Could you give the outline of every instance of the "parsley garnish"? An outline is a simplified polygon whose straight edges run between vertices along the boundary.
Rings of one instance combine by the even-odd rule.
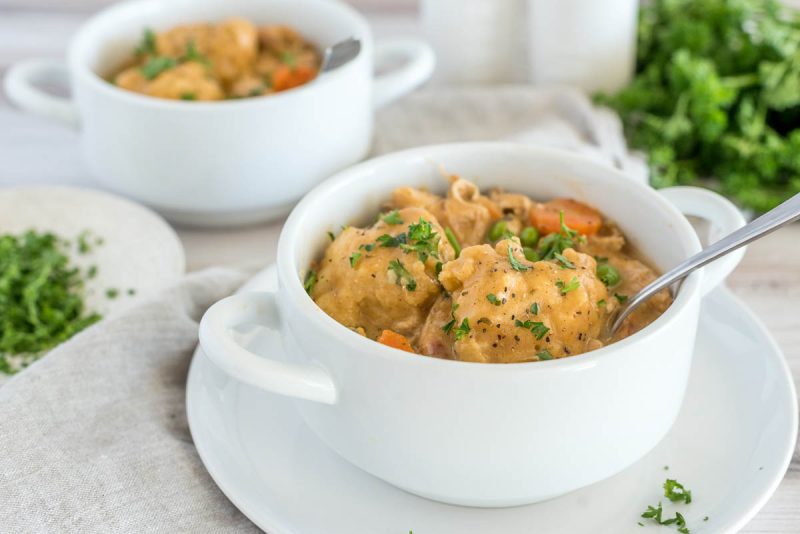
[[[515,322],[515,326],[524,328],[529,330],[533,333],[537,340],[542,339],[547,333],[550,329],[541,322],[535,322],[528,320],[524,321],[516,320]]]
[[[164,56],[158,56],[150,59],[139,69],[144,78],[148,80],[152,80],[158,76],[159,74],[176,66],[177,62],[173,58]]]
[[[615,293],[614,296],[620,304],[624,304],[628,299],[628,296]]]
[[[65,242],[53,234],[28,231],[20,235],[0,235],[0,372],[15,373],[54,346],[68,339],[100,319],[100,315],[86,312],[83,294],[85,279],[80,270],[71,265]],[[96,272],[96,267],[88,267],[86,278],[90,272]]]
[[[530,308],[530,312],[535,315],[537,315],[539,312],[539,304],[537,303],[533,303]]]
[[[373,244],[361,244],[359,247],[359,249],[363,249],[367,251],[368,252],[370,252],[374,249],[375,245]],[[334,234],[330,233],[328,234],[331,236]]]
[[[286,51],[282,51],[280,55],[280,61],[288,66],[293,67],[296,65],[296,57],[293,53]]]
[[[469,334],[471,329],[470,328],[468,318],[464,318],[461,323],[461,325],[454,329],[455,337],[456,341],[460,340]]]
[[[327,234],[330,240],[333,241],[335,240],[335,234],[334,236],[333,232],[328,231]]]
[[[306,275],[304,281],[304,288],[306,292],[310,295],[317,281],[317,274],[314,270],[309,270]]]
[[[394,273],[396,283],[401,286],[405,283],[405,288],[409,291],[414,291],[417,286],[416,282],[409,272],[397,258],[389,262],[388,266],[388,270]]]
[[[447,227],[446,226],[445,230],[445,235],[448,241],[454,250],[456,259],[459,257],[462,250],[460,243],[451,228]]]
[[[107,298],[110,299],[115,299],[117,298],[119,294],[119,290],[115,288],[108,288],[105,292]]]
[[[442,329],[444,332],[449,334],[452,329],[455,325],[456,321],[455,312],[460,305],[453,303],[451,307],[451,320],[442,327]]]
[[[684,486],[673,479],[667,479],[663,485],[664,491],[664,495],[672,502],[682,501],[686,504],[690,504],[692,501],[692,495],[690,490],[686,490]]]
[[[489,293],[486,297],[488,301],[492,304],[496,306],[500,306],[502,304],[501,300],[497,298],[495,294]]]
[[[351,268],[355,268],[356,265],[358,261],[361,257],[361,253],[359,252],[355,252],[350,255],[349,260]]]
[[[576,269],[575,265],[559,252],[554,252],[554,257],[561,266],[562,269]]]
[[[387,224],[392,225],[398,225],[404,222],[399,214],[398,210],[394,210],[386,214],[381,217],[381,220]]]
[[[421,218],[418,223],[410,224],[408,228],[408,244],[400,244],[405,253],[416,252],[420,261],[425,262],[430,257],[438,258],[438,249],[439,237],[437,233],[433,231],[431,223]]]
[[[541,259],[545,260],[554,259],[556,253],[560,254],[568,248],[574,247],[574,240],[579,234],[565,225],[563,211],[559,211],[561,232],[549,234],[540,240],[537,252]]]
[[[181,59],[185,62],[192,61],[198,62],[206,66],[210,66],[210,59],[206,56],[202,54],[197,50],[194,40],[190,40],[187,45],[186,51],[184,55]]]
[[[392,236],[388,234],[380,235],[376,240],[381,247],[394,248],[406,243],[407,241],[407,236],[405,233],[401,233],[396,236]]]
[[[135,49],[135,55],[156,55],[156,36],[152,29],[146,27],[143,32],[142,38],[139,44]]]
[[[562,296],[566,295],[570,292],[580,287],[580,283],[577,277],[573,277],[569,282],[565,284],[562,280],[558,280],[554,283],[560,290]]]
[[[544,361],[553,359],[553,357],[551,353],[546,349],[544,349],[536,354],[537,358]]]
[[[508,258],[512,268],[517,271],[524,272],[529,270],[531,268],[519,262],[514,256],[511,244],[508,247]]]
[[[597,306],[600,307],[605,307],[606,305],[606,301],[605,299],[601,299],[597,301]]]
[[[188,101],[192,101],[196,100],[196,94],[192,92],[185,92],[180,95],[180,99],[183,100]]]
[[[649,506],[647,510],[641,514],[641,517],[652,520],[660,525],[676,525],[678,532],[682,534],[690,534],[684,516],[679,512],[675,512],[675,517],[667,519],[662,518],[663,511],[661,502],[659,502],[657,507]],[[670,501],[675,502],[681,501],[686,504],[692,503],[691,491],[686,488],[675,480],[671,479],[667,479],[663,486],[664,490],[664,494]]]

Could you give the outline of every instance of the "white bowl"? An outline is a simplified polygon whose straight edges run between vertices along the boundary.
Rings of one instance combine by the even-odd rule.
[[[710,191],[680,187],[660,193],[630,180],[616,170],[564,152],[510,144],[474,143],[425,147],[381,157],[338,174],[315,189],[298,204],[283,229],[278,246],[278,292],[235,295],[214,305],[201,321],[200,340],[206,354],[233,377],[266,390],[303,399],[296,404],[308,425],[325,443],[355,465],[410,492],[448,503],[479,506],[508,506],[545,500],[616,474],[651,450],[670,428],[680,408],[689,373],[701,299],[737,265],[743,251],[728,256],[686,278],[671,307],[648,327],[624,340],[586,354],[550,361],[513,364],[480,364],[416,356],[378,344],[343,327],[317,307],[303,290],[303,275],[329,242],[325,232],[346,224],[370,221],[394,188],[406,185],[445,189],[436,165],[475,181],[482,188],[499,186],[543,199],[564,195],[588,202],[616,221],[633,244],[662,271],[701,249],[698,238],[680,210],[709,218],[727,233],[745,223],[733,204]],[[248,352],[233,340],[231,328],[252,321],[281,331],[290,362],[274,361]]]
[[[353,9],[335,0],[135,0],[112,6],[92,17],[78,30],[69,47],[67,63],[31,59],[11,67],[4,83],[10,100],[25,110],[65,122],[80,128],[84,153],[93,175],[109,188],[150,205],[178,223],[222,225],[255,222],[285,214],[302,195],[327,176],[363,158],[370,147],[373,123],[373,108],[393,100],[427,80],[435,63],[430,49],[419,41],[397,41],[375,45],[367,21]],[[158,99],[119,89],[103,79],[128,58],[146,26],[161,32],[177,24],[219,20],[239,15],[259,24],[289,24],[321,48],[350,37],[361,39],[362,52],[355,60],[298,88],[265,97],[217,102],[187,102]],[[48,94],[36,86],[37,81],[62,81],[69,78],[74,101]],[[406,60],[406,64],[373,80],[373,56]]]

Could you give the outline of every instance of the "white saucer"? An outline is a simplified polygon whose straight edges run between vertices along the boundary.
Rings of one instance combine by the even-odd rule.
[[[781,352],[758,319],[724,287],[705,298],[690,383],[681,414],[667,437],[647,456],[619,475],[551,501],[517,508],[487,509],[459,507],[434,502],[406,493],[352,466],[317,440],[296,413],[292,402],[229,379],[198,349],[192,362],[187,385],[187,413],[194,441],[205,466],[224,493],[254,523],[271,534],[408,534],[464,534],[552,532],[603,532],[647,534],[637,523],[648,504],[664,503],[666,518],[676,509],[684,515],[692,534],[732,532],[744,526],[768,500],[785,474],[797,437],[798,417],[793,383]],[[691,505],[672,505],[662,495],[664,478],[676,478],[694,492]],[[256,328],[242,335],[255,351],[281,351],[279,336]],[[275,271],[271,267],[255,277],[243,290],[266,290],[276,287]],[[270,411],[256,412],[254,398],[268,396]]]

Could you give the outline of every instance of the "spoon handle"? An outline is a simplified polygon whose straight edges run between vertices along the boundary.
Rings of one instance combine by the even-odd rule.
[[[695,270],[791,222],[800,219],[800,193],[792,197],[778,206],[687,259],[659,277],[641,290],[629,300],[627,305],[619,314],[612,325],[611,332],[615,332],[626,318],[642,303],[655,294],[682,279]]]

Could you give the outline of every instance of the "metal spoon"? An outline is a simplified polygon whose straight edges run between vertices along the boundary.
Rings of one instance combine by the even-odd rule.
[[[751,242],[764,236],[789,223],[800,219],[800,194],[796,194],[788,200],[766,213],[684,261],[643,288],[634,296],[628,300],[626,306],[619,309],[608,333],[610,337],[617,331],[625,319],[638,307],[653,295],[688,276],[693,271]]]
[[[361,48],[361,41],[352,37],[339,42],[329,47],[325,50],[320,71],[325,72],[335,69],[347,63],[359,55]]]

